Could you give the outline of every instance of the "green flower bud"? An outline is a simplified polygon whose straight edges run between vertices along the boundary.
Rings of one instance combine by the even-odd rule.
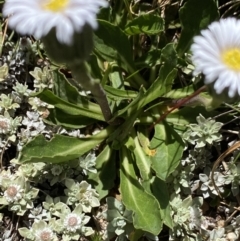
[[[79,33],[75,32],[73,36],[73,40],[71,45],[67,45],[59,42],[57,39],[56,34],[56,30],[52,29],[46,36],[42,38],[42,41],[44,45],[46,51],[49,57],[55,62],[59,64],[68,64],[66,65],[77,63],[81,63],[86,60],[87,60],[93,48],[93,32],[92,27],[90,27],[87,23]]]

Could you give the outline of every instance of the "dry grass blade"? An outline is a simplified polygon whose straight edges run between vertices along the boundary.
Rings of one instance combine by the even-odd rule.
[[[234,144],[234,145],[229,148],[223,153],[222,153],[219,157],[215,162],[212,169],[211,176],[211,180],[215,189],[220,197],[222,198],[222,196],[214,180],[214,173],[217,168],[219,165],[224,159],[224,158],[234,151],[238,148],[240,147],[240,141],[239,141]]]

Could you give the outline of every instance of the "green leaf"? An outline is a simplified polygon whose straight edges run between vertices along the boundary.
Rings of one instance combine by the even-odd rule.
[[[104,87],[104,91],[105,90],[108,97],[115,100],[127,99],[131,99],[136,98],[136,97],[138,93],[139,92],[128,90],[122,90],[114,88],[110,86],[105,85]]]
[[[154,151],[151,157],[152,163],[152,167],[156,173],[157,176],[161,179],[165,181],[168,176],[176,169],[179,164],[181,158],[183,153],[184,144],[181,138],[169,124],[165,122],[163,122],[160,124],[155,125],[155,131],[154,136],[150,143],[151,149],[155,150],[155,154]]]
[[[31,162],[31,163],[36,162],[59,163],[68,161],[77,158],[82,155],[89,151],[108,137],[112,130],[112,129],[108,128],[103,130],[99,133],[90,137],[80,138],[68,137],[70,136],[55,135],[50,141],[46,140],[44,136],[42,135],[37,136],[23,147],[19,160],[20,163]]]
[[[160,55],[161,57],[161,50],[157,49],[152,49],[154,50],[151,50],[146,53],[138,59],[136,60],[135,64],[138,68],[142,68],[146,67],[148,68],[157,65],[159,65],[161,62]]]
[[[101,80],[102,78],[101,70],[100,69],[98,63],[97,57],[95,55],[91,55],[89,60],[88,60],[87,64],[89,71],[90,74],[91,72],[91,76],[95,79],[97,79]]]
[[[128,238],[129,238],[129,241],[137,241],[141,240],[141,236],[142,238],[144,234],[144,231],[140,230],[136,230],[136,229],[131,233],[130,234]]]
[[[168,227],[172,229],[173,227],[173,223],[172,218],[170,214],[170,205],[169,203],[170,201],[168,188],[166,183],[160,179],[156,177],[154,177],[153,180],[151,187],[152,187],[152,191],[154,195],[157,199],[160,205],[160,211],[164,224],[168,226]]]
[[[139,105],[143,106],[142,107],[154,100],[165,94],[171,89],[172,85],[173,82],[177,74],[177,71],[174,67],[174,69],[168,65],[163,65],[160,70],[159,76],[150,87],[144,94],[143,98],[140,101]]]
[[[124,108],[120,110],[115,113],[113,119],[120,116],[125,116],[123,117],[128,118],[132,116],[132,113],[136,114],[136,111],[140,110],[142,106],[141,105],[142,101],[141,103],[143,97],[145,93],[144,94],[144,89],[142,88],[140,88],[138,92],[138,94],[134,100],[128,105]]]
[[[193,38],[196,34],[199,34],[200,30],[205,28],[213,21],[218,19],[219,18],[219,14],[217,6],[214,0],[188,0],[185,4],[180,10],[179,13],[182,26],[182,30],[180,38],[178,43],[177,50],[177,51],[180,57],[181,56],[188,51],[189,48]]]
[[[119,61],[119,59],[122,59],[127,62],[132,66],[134,66],[133,59],[132,49],[129,41],[126,35],[125,34],[119,27],[112,24],[108,22],[103,20],[99,20],[99,27],[96,32],[95,30],[94,39],[96,51],[106,60],[109,61]],[[122,61],[123,67],[127,68],[127,66]]]
[[[49,109],[49,114],[47,118],[48,119],[44,119],[44,122],[50,125],[54,125],[61,126],[66,128],[77,129],[84,127],[93,123],[97,121],[96,120],[80,115],[70,115],[69,113],[67,114],[63,111],[61,109],[55,108],[53,109]]]
[[[123,123],[122,125],[117,128],[117,129],[110,138],[110,140],[115,142],[113,146],[115,146],[114,148],[121,145],[123,141],[128,134],[128,133],[131,129],[136,119],[140,114],[142,112],[142,108],[150,102],[161,96],[167,92],[171,86],[173,81],[177,73],[176,69],[169,68],[169,66],[167,65],[163,65],[160,71],[159,77],[151,86],[148,90],[144,93],[143,89],[140,89],[138,95],[129,105],[115,113],[114,118],[115,118],[124,114],[128,121]],[[169,69],[173,70],[169,74]]]
[[[115,151],[114,153],[108,144],[104,149],[97,157],[96,161],[96,165],[97,173],[92,173],[91,171],[88,175],[88,182],[93,185],[99,194],[99,197],[100,201],[103,197],[107,196],[110,190],[114,185],[115,175],[116,177],[115,162]]]
[[[71,84],[69,82],[63,74],[58,70],[54,70],[53,73],[54,83],[53,94],[60,98],[61,99],[70,103],[75,104],[80,106],[82,105],[86,106],[90,103],[85,97],[81,96],[76,88]],[[66,128],[71,128],[75,129],[80,128],[95,122],[95,120],[88,117],[86,117],[80,114],[78,115],[77,116],[75,111],[71,115],[68,111],[67,115],[64,110],[57,108],[53,108],[55,109],[49,109],[49,114],[48,118],[43,121],[51,125],[60,125]]]
[[[86,101],[82,96],[81,97],[77,89],[72,85],[69,82],[63,74],[58,71],[60,70],[54,70],[53,73],[54,85],[53,89],[53,93],[58,97],[70,103],[75,104],[84,102],[87,103],[87,99]]]
[[[185,98],[186,97],[194,92],[194,90],[193,85],[191,85],[178,89],[174,89],[165,94],[164,97],[175,99]]]
[[[78,105],[70,103],[58,97],[52,92],[46,89],[34,95],[38,97],[43,101],[49,104],[54,105],[54,107],[59,109],[67,115],[80,116],[86,117],[90,118],[104,121],[104,118],[101,111],[100,107],[96,104],[93,103],[89,101],[85,103],[79,103]]]
[[[140,145],[138,138],[138,136],[135,136],[134,139],[135,148],[133,150],[134,155],[133,156],[134,160],[137,165],[141,175],[143,181],[150,180],[151,176],[151,164],[149,156],[147,156],[143,149]]]
[[[172,88],[172,84],[177,74],[177,70],[175,67],[177,64],[177,55],[173,45],[171,44],[167,44],[162,50],[161,60],[165,61],[165,63],[161,66],[158,77],[157,78],[146,92],[141,100],[142,104],[140,105],[144,106],[154,100],[170,91]],[[169,55],[170,61],[166,59],[168,54]]]
[[[138,89],[142,85],[147,87],[147,83],[142,76],[135,69],[135,64],[133,60],[133,52],[132,47],[129,40],[127,36],[119,27],[112,24],[108,22],[103,20],[99,20],[99,26],[98,30],[94,34],[94,40],[95,48],[94,53],[101,59],[103,59],[109,62],[116,62],[119,67],[124,69],[127,71],[132,73],[132,78],[128,79],[128,82],[134,87]]]
[[[164,22],[162,18],[158,16],[151,13],[149,14],[143,14],[138,17],[134,18],[131,22],[129,22],[125,28],[125,33],[129,35],[134,35],[142,33],[149,34],[147,35],[157,34],[164,30]]]
[[[122,201],[128,210],[134,211],[133,220],[133,224],[136,229],[141,229],[145,231],[149,232],[155,235],[158,235],[162,228],[162,220],[160,214],[159,205],[157,201],[153,196],[148,193],[144,191],[143,187],[141,186],[137,177],[134,170],[133,161],[130,153],[125,146],[121,150],[121,157],[120,180],[120,190],[122,197]]]
[[[162,50],[161,55],[161,62],[165,62],[164,63],[169,65],[169,68],[173,68],[177,66],[178,60],[177,51],[176,53],[175,47],[173,43],[171,43],[167,44]]]

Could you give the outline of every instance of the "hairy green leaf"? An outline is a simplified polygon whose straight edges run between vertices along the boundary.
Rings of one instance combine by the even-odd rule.
[[[53,109],[49,109],[49,114],[47,118],[48,119],[44,119],[44,122],[50,125],[52,125],[63,126],[61,127],[76,129],[84,127],[93,123],[97,121],[94,119],[89,118],[82,115],[75,115],[67,114],[63,111],[61,109],[55,108]]]
[[[55,135],[51,140],[47,141],[43,135],[39,135],[37,136],[23,147],[19,161],[20,163],[31,162],[37,162],[58,163],[65,162],[71,160],[80,156],[84,154],[89,151],[108,137],[112,130],[112,129],[108,128],[103,130],[99,133],[90,137],[78,138],[60,135]]]
[[[63,112],[68,115],[77,116],[82,116],[90,118],[104,121],[104,117],[103,116],[100,108],[98,105],[88,101],[85,103],[79,103],[78,105],[70,103],[62,99],[57,96],[52,92],[46,89],[41,92],[36,94],[35,96],[39,97],[41,100],[49,104],[54,105],[54,107],[59,109]]]

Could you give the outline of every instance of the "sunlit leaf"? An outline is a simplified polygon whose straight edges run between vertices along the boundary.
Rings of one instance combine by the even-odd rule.
[[[156,151],[155,155],[151,156],[152,163],[152,167],[156,173],[156,174],[160,179],[165,180],[176,168],[179,164],[183,153],[184,146],[183,142],[181,138],[171,126],[165,122],[163,122],[160,124],[155,125],[155,131],[154,136],[150,143],[151,149],[156,150]]]
[[[134,170],[133,161],[129,152],[124,146],[121,151],[121,157],[120,180],[121,178],[120,185],[120,189],[122,200],[124,204],[128,210],[132,210],[134,212],[133,219],[133,223],[135,228],[144,230],[153,234],[158,235],[162,228],[162,221],[159,209],[159,205],[155,197],[144,191],[143,187],[141,186],[137,177]]]

